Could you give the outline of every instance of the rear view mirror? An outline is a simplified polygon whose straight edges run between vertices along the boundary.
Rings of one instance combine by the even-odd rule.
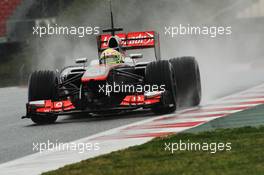
[[[131,54],[128,56],[132,59],[134,59],[143,58],[143,54]]]
[[[79,58],[75,60],[75,63],[79,64],[86,63],[87,62],[87,58]]]

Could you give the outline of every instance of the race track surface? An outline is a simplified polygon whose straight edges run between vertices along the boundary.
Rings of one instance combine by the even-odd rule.
[[[3,163],[18,158],[34,153],[33,150],[33,143],[40,142],[47,143],[48,140],[52,142],[68,142],[92,135],[100,132],[145,119],[151,118],[152,114],[135,113],[126,115],[97,117],[97,118],[89,116],[63,116],[59,117],[56,124],[39,126],[33,124],[30,119],[21,119],[21,116],[25,115],[25,105],[27,98],[27,88],[10,87],[12,88],[0,88],[0,162]]]
[[[34,124],[30,119],[21,119],[21,116],[25,115],[25,104],[27,100],[27,88],[13,87],[7,88],[0,88],[0,160],[0,164],[35,153],[33,150],[33,143],[46,143],[49,141],[55,143],[65,143],[77,140],[82,138],[91,136],[108,130],[140,121],[152,118],[154,114],[140,111],[131,113],[130,114],[94,117],[88,115],[68,116],[60,116],[55,124],[49,125],[43,125],[39,126]],[[231,94],[240,90],[234,88],[229,90]],[[248,84],[248,87],[242,87],[246,89],[253,86]],[[217,97],[220,98],[221,94]]]

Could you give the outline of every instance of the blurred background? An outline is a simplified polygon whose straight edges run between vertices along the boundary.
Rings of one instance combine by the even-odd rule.
[[[151,0],[112,0],[115,21],[117,27],[123,27],[126,32],[132,31],[155,30],[160,33],[161,47],[162,58],[167,59],[180,56],[195,56],[199,62],[201,71],[204,99],[208,100],[222,96],[253,85],[263,82],[264,52],[263,46],[264,40],[264,0]],[[110,27],[109,5],[107,0],[0,0],[0,87],[26,85],[28,77],[32,71],[40,69],[59,69],[66,65],[73,64],[74,58],[86,57],[90,60],[97,58],[96,37],[92,35],[88,35],[82,39],[77,36],[52,36],[40,37],[33,34],[33,27],[52,25],[56,24],[59,26],[98,26],[102,29]],[[192,26],[232,26],[232,34],[227,36],[223,35],[213,38],[206,36],[189,35],[179,36],[172,38],[165,34],[165,26],[177,26],[180,24],[189,24]],[[144,55],[149,58],[148,54]]]

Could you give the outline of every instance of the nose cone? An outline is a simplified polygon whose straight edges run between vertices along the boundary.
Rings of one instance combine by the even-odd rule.
[[[111,68],[106,65],[102,66],[94,66],[88,67],[81,79],[82,82],[85,83],[90,81],[93,80],[97,81],[106,80],[108,76],[110,69]]]

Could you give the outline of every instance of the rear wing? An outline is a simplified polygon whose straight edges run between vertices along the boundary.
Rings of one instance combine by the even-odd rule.
[[[120,46],[124,51],[127,50],[139,49],[154,48],[154,49],[156,60],[160,60],[161,58],[160,50],[159,35],[157,32],[153,31],[145,31],[141,32],[137,32],[121,33],[115,34],[115,36],[119,37],[121,40]],[[100,55],[102,51],[108,48],[108,40],[113,36],[110,34],[101,34],[103,35],[99,35],[97,39],[98,50],[98,54]]]

